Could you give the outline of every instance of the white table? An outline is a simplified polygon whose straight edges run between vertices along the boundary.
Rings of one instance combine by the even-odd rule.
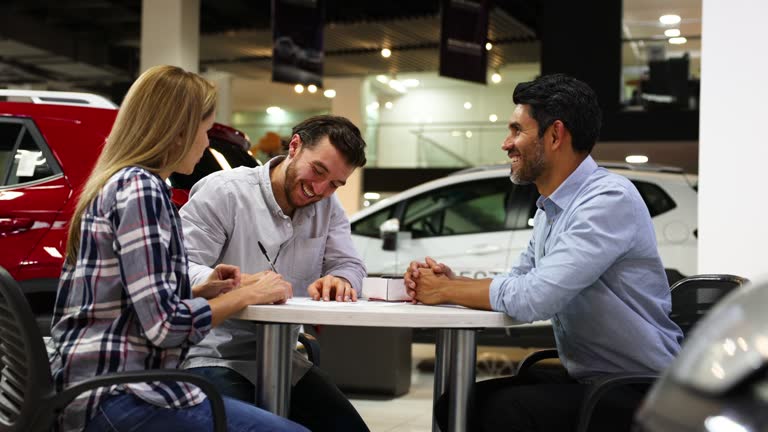
[[[282,305],[251,305],[232,318],[259,322],[258,330],[258,368],[257,405],[279,415],[287,417],[290,398],[291,352],[294,348],[295,341],[291,340],[291,324],[305,324],[380,327],[433,328],[437,329],[434,402],[445,392],[449,390],[449,431],[467,431],[467,410],[471,389],[475,381],[476,343],[476,330],[484,328],[507,327],[522,325],[503,313],[475,310],[454,306],[431,306],[361,300],[355,303],[317,302],[306,298],[295,298]],[[433,422],[433,430],[437,430],[437,425]]]

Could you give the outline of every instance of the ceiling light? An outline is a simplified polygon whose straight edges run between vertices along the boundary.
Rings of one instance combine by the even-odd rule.
[[[372,110],[375,110],[379,109],[379,102],[375,101],[368,105],[368,108]]]
[[[648,161],[648,157],[644,155],[628,155],[630,156],[626,156],[625,161],[628,163],[635,163],[640,164],[647,163]]]
[[[389,81],[389,77],[381,74],[376,76],[376,80],[379,82],[383,84],[387,84]]]
[[[501,75],[497,72],[494,72],[491,77],[491,81],[494,83],[498,83],[502,81],[502,79]]]
[[[420,85],[420,81],[417,79],[407,79],[403,81],[403,84],[407,87],[416,87]]]
[[[488,42],[485,44],[485,48],[488,52],[489,51],[491,50],[493,46],[492,43]]]
[[[333,89],[328,89],[323,92],[323,95],[328,98],[334,98],[336,95],[336,91]]]
[[[472,132],[468,130],[465,133],[466,138],[471,138],[472,136]]]
[[[468,102],[465,102],[463,106],[464,106],[464,108],[468,110],[472,108],[472,106],[471,102],[467,101]]]
[[[681,22],[681,17],[678,15],[671,14],[669,15],[664,15],[660,16],[659,20],[662,24],[666,25],[670,25],[677,24]]]
[[[392,79],[394,80],[390,80],[388,84],[390,88],[391,88],[401,93],[406,93],[407,89],[404,85],[404,84],[397,80]]]
[[[307,86],[307,88],[308,92],[313,94],[317,92],[317,86],[313,84],[311,84]]]
[[[668,29],[664,31],[664,35],[667,37],[676,37],[680,36],[681,32],[679,29]]]
[[[455,130],[451,132],[451,136],[456,137],[457,137],[461,136],[461,132],[457,130]]]
[[[489,121],[491,122],[495,122],[499,119],[498,118],[496,114],[491,114],[489,117]]]
[[[304,86],[301,84],[296,84],[294,88],[294,91],[299,94],[303,93],[304,91]]]
[[[380,199],[380,194],[375,192],[366,192],[368,193],[364,193],[364,198],[368,200],[376,200]]]
[[[273,115],[279,114],[283,111],[280,107],[276,106],[271,106],[267,108],[266,111],[268,114]]]
[[[381,53],[382,57],[387,58],[389,58],[390,57],[392,53],[390,49],[386,48],[385,48],[381,50]]]
[[[672,44],[678,45],[685,44],[687,41],[688,40],[684,37],[673,37],[668,40],[669,43]]]
[[[388,109],[392,109],[393,107],[393,103],[391,101],[387,101],[386,103],[385,101],[385,108]]]

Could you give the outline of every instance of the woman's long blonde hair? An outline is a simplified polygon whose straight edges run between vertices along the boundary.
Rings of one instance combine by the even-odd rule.
[[[81,220],[87,208],[108,180],[120,169],[130,166],[138,166],[156,174],[173,169],[180,163],[193,145],[200,123],[215,112],[216,91],[213,85],[198,75],[173,66],[155,66],[143,73],[132,85],[125,97],[103,150],[81,192],[69,226],[69,234],[66,253],[68,262],[74,264],[77,259],[81,237]]]

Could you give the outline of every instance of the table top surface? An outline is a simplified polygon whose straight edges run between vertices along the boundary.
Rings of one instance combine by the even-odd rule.
[[[330,325],[415,328],[484,328],[517,326],[523,324],[500,312],[477,310],[452,305],[430,306],[418,304],[360,300],[356,302],[314,301],[308,298],[291,298],[286,304],[276,305],[253,305],[249,306],[231,318],[263,322]]]

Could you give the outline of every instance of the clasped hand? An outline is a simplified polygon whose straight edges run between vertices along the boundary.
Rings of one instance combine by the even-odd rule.
[[[426,257],[424,262],[416,261],[412,261],[404,275],[404,281],[407,293],[411,298],[411,303],[416,303],[420,302],[424,304],[431,305],[445,303],[446,299],[444,293],[446,283],[456,278],[455,274],[447,265],[440,263],[429,257]]]

